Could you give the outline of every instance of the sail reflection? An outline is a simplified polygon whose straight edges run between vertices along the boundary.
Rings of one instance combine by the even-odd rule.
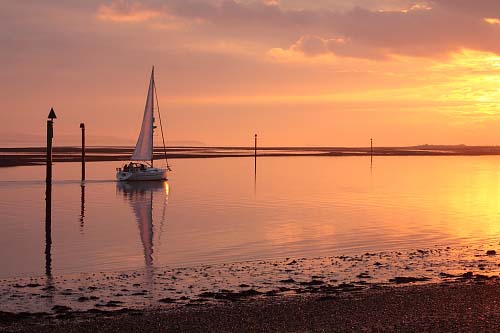
[[[164,196],[163,205],[163,212],[161,216],[160,224],[162,227],[165,217],[165,209],[168,197],[169,187],[167,182],[145,181],[137,181],[133,182],[117,182],[117,193],[121,194],[130,204],[135,215],[139,230],[140,238],[143,247],[146,270],[150,271],[153,267],[153,257],[154,247],[153,243],[154,237],[153,211],[154,193]],[[160,229],[161,236],[161,228]]]

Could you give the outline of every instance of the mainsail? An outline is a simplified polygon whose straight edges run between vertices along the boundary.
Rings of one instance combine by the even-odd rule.
[[[154,101],[154,68],[153,68],[150,81],[146,103],[143,119],[140,135],[139,135],[134,152],[131,158],[132,161],[148,161],[152,160],[153,150],[153,121],[154,117],[153,113]]]

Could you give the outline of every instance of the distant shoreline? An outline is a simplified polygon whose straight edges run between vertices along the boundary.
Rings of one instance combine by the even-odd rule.
[[[270,156],[275,157],[308,156],[324,157],[333,156],[380,156],[473,156],[500,155],[500,146],[430,145],[422,145],[407,147],[374,147],[372,152],[370,147],[258,147],[258,157]],[[254,157],[254,147],[188,146],[167,147],[167,156],[172,159],[189,158],[216,158],[239,157]],[[37,165],[45,165],[45,147],[20,147],[18,148],[0,148],[0,167],[7,167]],[[87,147],[86,152],[86,162],[119,161],[128,160],[133,152],[133,147]],[[53,152],[53,162],[79,162],[81,158],[81,151],[79,147],[54,147]],[[156,148],[154,159],[164,159],[163,149]]]

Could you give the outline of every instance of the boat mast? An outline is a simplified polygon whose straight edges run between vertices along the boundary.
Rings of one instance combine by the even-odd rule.
[[[154,153],[154,127],[155,129],[154,122],[154,91],[153,86],[154,88],[154,64],[152,68],[151,80],[152,85],[151,89],[152,99],[153,99],[151,104],[152,110],[151,114],[152,118],[152,122],[151,139],[151,167],[153,167]]]
[[[167,153],[165,144],[164,135],[162,124],[161,114],[159,108],[158,97],[156,91],[156,87],[155,83],[153,83],[154,91],[156,99],[157,108],[160,125],[161,133],[162,137],[163,147],[166,165],[168,171],[171,171],[170,166],[169,168],[168,162]]]

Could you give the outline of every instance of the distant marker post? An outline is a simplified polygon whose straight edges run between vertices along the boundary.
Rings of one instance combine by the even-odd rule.
[[[372,168],[373,160],[373,138],[371,138],[370,141],[370,165]]]
[[[257,134],[254,134],[254,191],[256,191],[256,182],[257,164]]]
[[[255,134],[254,137],[254,147],[253,154],[255,161],[255,168],[257,168],[257,134]]]
[[[254,156],[256,159],[257,153],[257,134],[255,134],[254,137]]]
[[[256,173],[257,157],[257,134],[254,134],[254,167]]]
[[[84,181],[86,172],[85,171],[85,125],[84,123],[80,123],[81,133],[81,146],[82,144],[81,153],[81,180]]]
[[[46,167],[46,181],[47,183],[51,182],[52,178],[52,150],[53,128],[53,120],[57,118],[53,108],[51,108],[51,109],[48,116],[47,125],[47,134]]]

